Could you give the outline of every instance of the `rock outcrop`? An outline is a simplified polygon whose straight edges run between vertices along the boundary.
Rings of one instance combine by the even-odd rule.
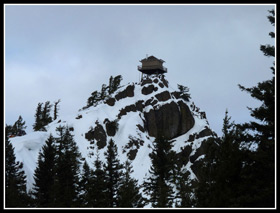
[[[199,175],[200,161],[203,157],[207,144],[203,141],[214,133],[209,127],[205,112],[200,112],[200,109],[188,100],[183,98],[182,92],[173,89],[168,85],[168,81],[162,76],[151,76],[138,83],[131,83],[118,89],[114,92],[94,104],[83,109],[71,119],[55,121],[49,124],[47,132],[37,133],[32,136],[22,136],[22,138],[15,138],[10,140],[19,140],[13,143],[19,160],[23,160],[23,157],[30,156],[30,150],[24,148],[26,143],[30,145],[30,137],[36,146],[36,150],[31,150],[37,155],[42,145],[45,141],[50,133],[55,135],[55,129],[61,125],[71,124],[77,145],[83,156],[91,165],[94,159],[92,157],[98,152],[100,159],[106,159],[104,153],[106,150],[109,140],[113,139],[118,147],[118,154],[122,162],[128,159],[133,161],[134,178],[137,178],[141,184],[150,167],[151,163],[149,156],[152,150],[153,142],[157,136],[162,135],[167,139],[173,142],[174,146],[174,151],[180,156],[182,167],[191,173],[191,179]],[[28,172],[28,181],[33,179],[34,166],[26,169]],[[29,181],[29,186],[32,186],[32,181]],[[31,161],[34,159],[27,159]]]
[[[130,85],[126,87],[126,89],[118,93],[117,94],[115,97],[115,98],[118,102],[121,98],[122,99],[129,97],[133,97],[134,95],[134,87],[135,89],[134,85]]]
[[[141,83],[141,93],[145,96],[152,96],[145,101],[143,100],[138,100],[132,104],[128,105],[124,107],[119,110],[118,119],[120,119],[124,116],[131,112],[138,112],[143,113],[144,117],[144,129],[148,132],[149,136],[156,137],[160,134],[164,135],[168,140],[186,133],[194,126],[194,119],[190,110],[187,104],[181,99],[180,100],[179,92],[170,93],[168,90],[168,82],[164,79],[157,78],[153,79],[144,79]],[[129,85],[115,96],[108,99],[106,103],[111,106],[114,106],[116,101],[118,101],[127,97],[133,97],[134,93],[135,85]],[[160,89],[167,89],[161,92],[156,92]],[[156,93],[153,95],[151,94]]]
[[[94,128],[92,128],[85,134],[85,138],[91,142],[93,145],[95,142],[99,150],[105,147],[107,143],[107,136],[105,131],[102,125],[101,126],[98,122],[94,123],[96,124]]]
[[[181,135],[185,133],[189,130],[194,126],[194,120],[188,107],[188,106],[182,103],[179,106],[176,102],[172,101],[171,103],[163,105],[159,109],[153,110],[148,111],[150,112],[144,113],[145,119],[145,126],[150,136],[156,137],[159,135],[164,135],[165,138],[170,139],[174,138]]]

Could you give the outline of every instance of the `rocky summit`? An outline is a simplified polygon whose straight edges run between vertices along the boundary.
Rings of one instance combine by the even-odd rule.
[[[128,159],[132,161],[133,172],[131,175],[138,180],[140,185],[148,173],[151,163],[149,156],[152,150],[152,143],[158,135],[162,135],[173,143],[173,149],[177,154],[182,156],[184,166],[183,169],[189,171],[190,175],[190,179],[196,179],[199,171],[197,162],[204,157],[204,147],[203,140],[214,134],[211,130],[208,123],[205,112],[201,112],[190,99],[185,97],[183,91],[171,89],[167,80],[163,75],[155,75],[144,79],[140,82],[122,86],[103,100],[92,106],[79,110],[76,114],[65,117],[60,117],[51,123],[46,127],[47,131],[43,132],[38,131],[30,133],[24,136],[11,138],[11,142],[14,147],[17,160],[23,162],[25,172],[27,176],[27,188],[31,189],[34,182],[33,176],[37,161],[39,152],[41,148],[50,134],[57,136],[56,128],[60,126],[67,126],[70,128],[84,160],[86,160],[91,167],[98,154],[100,160],[105,160],[104,152],[110,139],[114,140],[118,148],[118,152],[119,158],[122,163]]]

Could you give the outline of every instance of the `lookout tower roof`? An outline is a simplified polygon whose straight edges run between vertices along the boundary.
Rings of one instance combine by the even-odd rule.
[[[153,56],[149,56],[139,61],[142,63],[142,66],[138,66],[138,70],[143,73],[146,74],[162,74],[167,72],[167,68],[166,68],[162,65],[165,61],[161,59],[159,59]]]
[[[159,59],[153,56],[148,56],[150,57],[145,58],[139,61],[143,63],[144,61],[144,63],[148,61],[158,61],[162,63],[166,62],[165,61],[161,59]]]

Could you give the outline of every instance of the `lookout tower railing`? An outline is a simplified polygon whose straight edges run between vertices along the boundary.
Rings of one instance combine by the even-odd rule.
[[[141,65],[137,66],[138,70],[141,71],[145,71],[152,70],[150,71],[155,70],[162,70],[163,72],[167,72],[167,68],[163,66],[142,66]]]

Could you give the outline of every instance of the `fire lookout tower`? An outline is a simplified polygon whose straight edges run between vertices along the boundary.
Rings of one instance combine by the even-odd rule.
[[[143,73],[142,74],[142,75],[144,74],[148,75],[157,74],[162,74],[167,73],[167,68],[165,68],[162,64],[166,61],[164,61],[153,56],[150,56],[146,58],[141,60],[142,66],[138,66],[138,70]]]

